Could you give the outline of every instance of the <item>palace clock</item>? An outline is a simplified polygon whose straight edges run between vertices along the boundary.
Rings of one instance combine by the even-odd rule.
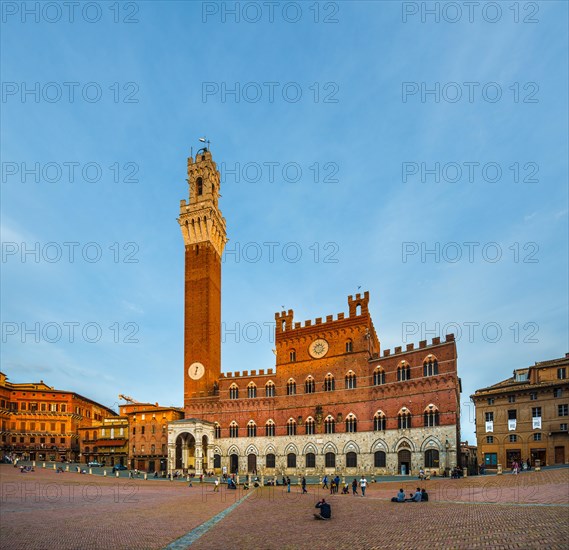
[[[329,349],[329,345],[327,341],[323,339],[317,339],[310,344],[309,349],[309,354],[314,358],[321,358],[325,356]]]
[[[203,364],[199,362],[193,362],[188,369],[188,375],[191,379],[195,380],[199,380],[203,376],[205,372],[205,368]]]

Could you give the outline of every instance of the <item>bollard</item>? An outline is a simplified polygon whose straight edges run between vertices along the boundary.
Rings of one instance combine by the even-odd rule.
[[[541,471],[541,460],[536,458],[534,466],[534,471],[537,471],[535,472]]]
[[[56,465],[54,462],[53,467],[53,469],[56,470],[57,468],[56,469]]]
[[[503,473],[502,466],[503,465],[499,464],[497,466],[497,475],[502,475]]]
[[[68,472],[70,471],[69,466],[70,465],[67,465],[65,471]]]
[[[89,475],[92,475],[92,468],[89,468],[89,473],[88,471]]]
[[[119,470],[115,471],[115,477],[117,477],[118,479],[119,475],[119,471],[117,471]]]
[[[463,476],[464,478],[468,477],[468,469],[465,467],[463,467]]]
[[[45,470],[46,466],[46,464],[47,463],[43,462],[42,466]]]
[[[146,472],[144,475],[144,480],[147,480],[148,479],[148,475]]]
[[[238,486],[240,482],[239,481],[239,475],[237,475],[236,478],[236,485]]]
[[[103,476],[106,477],[107,475],[107,470],[104,470],[103,472]]]
[[[264,479],[264,475],[265,474],[261,475],[261,486],[264,486],[265,485],[264,481],[265,477]]]
[[[35,469],[36,465],[36,461],[33,461],[32,464],[32,465]]]

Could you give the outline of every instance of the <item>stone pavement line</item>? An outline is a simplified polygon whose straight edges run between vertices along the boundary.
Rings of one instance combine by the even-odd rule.
[[[163,550],[184,550],[190,546],[194,542],[206,533],[220,521],[223,519],[250,496],[254,491],[249,492],[239,500],[227,508],[181,537],[177,539],[165,547]]]

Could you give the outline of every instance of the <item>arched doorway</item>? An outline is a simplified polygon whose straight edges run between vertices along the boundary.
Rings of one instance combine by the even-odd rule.
[[[195,469],[195,439],[192,434],[185,432],[176,437],[175,465],[175,469],[179,470],[190,469]]]
[[[248,455],[247,465],[248,463],[248,472],[251,473],[256,473],[257,467],[257,456],[252,453]]]
[[[231,454],[229,458],[230,458],[230,473],[238,473],[239,462],[239,458],[237,454]]]
[[[402,475],[409,475],[411,468],[411,451],[407,449],[403,449],[398,452],[398,472]]]

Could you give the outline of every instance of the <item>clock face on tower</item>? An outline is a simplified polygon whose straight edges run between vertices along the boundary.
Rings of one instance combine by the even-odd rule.
[[[204,374],[205,372],[205,368],[203,364],[199,362],[193,362],[188,369],[188,375],[191,379],[195,380],[199,380]]]
[[[310,344],[309,349],[309,354],[314,358],[321,358],[325,356],[329,348],[329,345],[327,341],[323,339],[317,339]]]

